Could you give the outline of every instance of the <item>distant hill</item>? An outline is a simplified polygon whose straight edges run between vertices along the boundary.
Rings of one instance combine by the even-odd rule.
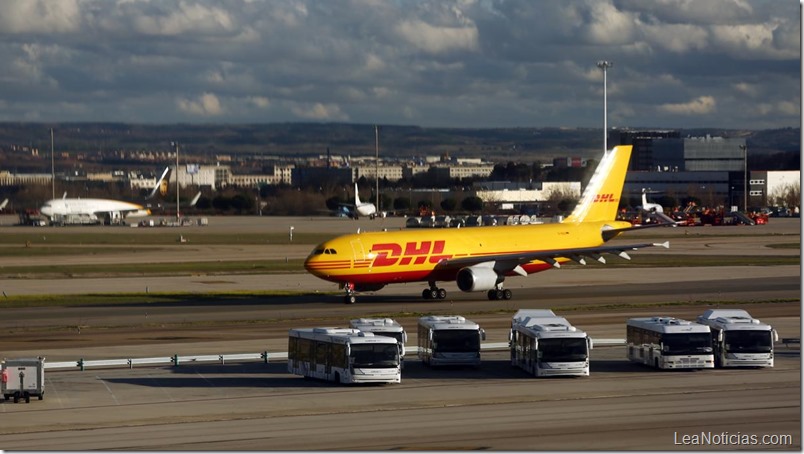
[[[92,153],[96,151],[131,150],[170,150],[172,141],[178,141],[189,153],[204,155],[227,154],[258,154],[282,156],[326,154],[328,147],[333,154],[363,156],[375,154],[374,125],[333,123],[213,124],[181,124],[157,125],[106,123],[0,123],[0,148],[23,145],[50,150],[49,128],[54,128],[57,151]],[[560,156],[595,157],[602,143],[600,129],[582,128],[429,128],[399,125],[381,125],[379,136],[380,155],[384,157],[406,157],[448,154],[453,157],[482,157],[497,161],[547,161]],[[799,153],[800,147],[800,130],[796,128],[758,131],[710,129],[682,130],[682,136],[704,136],[745,137],[751,154]]]

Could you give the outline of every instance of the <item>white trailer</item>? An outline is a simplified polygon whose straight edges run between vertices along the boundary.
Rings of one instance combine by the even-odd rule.
[[[394,320],[389,318],[362,318],[350,320],[350,327],[365,332],[371,332],[375,334],[395,338],[399,344],[400,348],[400,356],[404,359],[405,351],[405,344],[407,341],[407,334],[401,324]]]
[[[342,383],[401,383],[401,370],[399,346],[395,338],[380,336],[350,328],[304,328],[289,330],[288,363],[288,371],[294,374]]]
[[[14,403],[18,403],[20,399],[24,399],[29,404],[31,396],[36,396],[39,400],[43,399],[45,391],[44,368],[45,357],[39,357],[28,359],[4,359],[0,368],[0,389],[5,399],[8,400],[13,398]]]
[[[485,331],[476,323],[461,316],[425,316],[418,319],[418,357],[423,363],[433,366],[479,366],[481,362],[480,351],[480,342],[485,339]]]
[[[658,317],[632,318],[627,321],[627,355],[629,360],[662,369],[691,369],[714,368],[714,361],[710,328],[705,325],[672,317]]]
[[[529,309],[519,311],[513,316],[509,340],[512,365],[520,368],[538,377],[549,376],[589,376],[589,353],[593,346],[591,338],[587,334],[571,325],[565,318],[557,316],[551,310]]]
[[[710,309],[697,318],[698,323],[704,324],[710,327],[712,334],[712,340],[716,366],[723,367],[774,367],[773,343],[778,340],[778,334],[771,326],[751,317],[747,311],[739,309]]]

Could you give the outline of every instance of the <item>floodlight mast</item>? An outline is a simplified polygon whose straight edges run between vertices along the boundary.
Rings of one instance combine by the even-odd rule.
[[[597,66],[603,70],[604,82],[604,126],[603,130],[604,140],[604,153],[608,151],[607,140],[607,69],[613,66],[613,62],[604,60],[597,61]]]

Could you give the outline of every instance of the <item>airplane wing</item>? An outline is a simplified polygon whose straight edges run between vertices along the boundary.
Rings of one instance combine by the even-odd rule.
[[[550,264],[559,269],[560,263],[555,259],[564,258],[572,260],[582,265],[586,265],[586,258],[590,258],[605,264],[606,261],[602,254],[611,254],[630,261],[630,257],[626,251],[656,246],[669,248],[669,241],[662,243],[644,243],[625,245],[616,245],[582,248],[577,248],[537,251],[507,254],[483,255],[453,259],[445,259],[436,266],[436,270],[458,269],[483,263],[493,264],[494,270],[501,275],[513,272],[524,276],[528,274],[520,266],[536,260]]]

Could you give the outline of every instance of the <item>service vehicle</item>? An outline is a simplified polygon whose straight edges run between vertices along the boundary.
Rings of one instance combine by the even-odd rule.
[[[395,338],[399,344],[400,350],[400,355],[404,360],[405,352],[405,344],[407,341],[407,334],[402,325],[395,320],[388,318],[362,318],[350,320],[350,327],[365,332],[371,332],[375,334]]]
[[[632,318],[627,321],[627,355],[629,360],[662,369],[694,369],[713,368],[714,364],[711,331],[708,326],[693,322],[672,317],[657,316],[644,318]]]
[[[44,367],[45,357],[39,357],[37,358],[15,359],[4,359],[0,367],[0,390],[4,398],[7,400],[13,399],[13,403],[17,403],[23,398],[27,404],[30,402],[31,397],[36,397],[41,401],[44,397],[45,390]]]
[[[481,340],[485,340],[485,331],[476,323],[461,316],[425,316],[418,319],[418,357],[425,364],[432,366],[479,366],[481,362],[480,349]]]
[[[698,323],[706,325],[711,329],[715,367],[774,367],[774,342],[778,340],[778,334],[771,326],[753,318],[747,311],[739,309],[709,309],[697,318]]]
[[[395,338],[384,336],[376,336],[372,333],[350,328],[303,328],[289,330],[288,363],[288,371],[293,374],[346,384],[359,383],[401,383],[401,365],[399,344]]]
[[[557,316],[552,310],[536,309],[522,309],[513,316],[509,339],[512,365],[520,368],[537,377],[550,376],[589,376],[589,353],[593,346],[591,338],[584,332],[571,325],[566,318]]]

